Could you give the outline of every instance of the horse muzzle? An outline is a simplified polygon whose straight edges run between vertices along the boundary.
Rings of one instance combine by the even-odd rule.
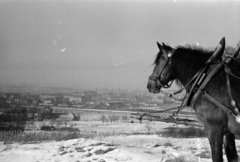
[[[154,93],[155,94],[159,93],[161,88],[162,88],[162,86],[160,82],[161,81],[156,80],[158,81],[150,80],[148,80],[147,88],[150,93]]]

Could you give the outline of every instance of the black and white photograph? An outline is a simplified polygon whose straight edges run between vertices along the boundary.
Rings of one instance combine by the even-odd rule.
[[[240,148],[240,0],[234,0],[0,0],[0,162],[239,162]]]

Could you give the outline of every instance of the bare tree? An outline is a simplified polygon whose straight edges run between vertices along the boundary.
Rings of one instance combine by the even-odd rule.
[[[35,122],[33,121],[28,121],[27,123],[27,127],[33,129],[35,128]]]
[[[61,119],[65,127],[66,128],[68,124],[71,120],[70,118],[66,116],[62,116]]]
[[[73,113],[74,117],[74,121],[80,121],[81,119],[81,114]]]
[[[116,116],[113,115],[109,116],[109,117],[111,124],[115,121],[115,117]]]
[[[57,121],[56,122],[56,118],[51,118],[50,121],[51,126],[54,126],[55,125]]]
[[[129,120],[128,119],[128,116],[126,115],[124,116],[122,116],[122,120],[125,121]]]
[[[116,115],[115,117],[116,121],[117,122],[118,122],[120,117]]]
[[[58,130],[61,124],[62,125],[63,122],[62,119],[58,118],[57,120],[56,118],[56,124]]]
[[[105,121],[106,123],[106,116],[105,115],[101,115],[101,118],[100,118],[102,122],[103,125]]]

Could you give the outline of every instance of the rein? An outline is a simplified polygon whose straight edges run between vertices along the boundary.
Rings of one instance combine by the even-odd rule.
[[[182,109],[188,106],[189,106],[185,101],[186,99],[189,100],[189,91],[192,87],[192,85],[195,81],[201,74],[204,70],[205,69],[210,66],[210,61],[208,61],[212,59],[212,56],[207,62],[204,67],[199,70],[191,79],[187,84],[180,89],[172,93],[168,93],[161,90],[159,91],[161,92],[165,95],[177,101],[182,101],[181,106],[174,107],[178,109],[178,110],[172,115],[177,116]],[[161,80],[157,78],[160,78],[155,76],[150,76],[149,79],[155,81],[160,81],[164,88],[170,88],[174,80],[172,80],[170,85],[169,87],[168,83],[166,87]],[[185,96],[181,99],[178,99],[174,97],[173,96],[182,92],[185,88],[186,92]],[[166,66],[169,60],[171,55],[170,55],[160,74],[160,76]],[[215,57],[215,52],[214,55]],[[219,52],[218,50],[217,52]],[[191,92],[190,93],[191,95]]]
[[[192,85],[196,79],[201,73],[203,70],[209,63],[209,61],[207,61],[208,64],[207,64],[197,72],[187,84],[180,89],[172,93],[168,93],[161,90],[159,91],[161,92],[165,95],[173,99],[178,101],[182,101],[181,105],[176,107],[170,108],[171,109],[177,109],[177,111],[172,114],[175,116],[177,116],[181,110],[187,106],[186,102],[185,104],[185,99],[188,99],[188,92]],[[160,77],[164,70],[168,64],[168,63],[171,58],[172,54],[170,54],[169,53],[168,58],[163,68],[159,74],[159,76],[149,76],[149,80],[155,81],[155,82],[159,81],[161,84],[163,88],[170,88],[174,80],[170,81],[170,84],[163,82]],[[182,99],[178,99],[173,97],[175,95],[181,93],[184,89],[187,90],[187,91],[185,95]],[[150,113],[145,113],[138,119],[142,119],[143,116],[148,115],[150,116]],[[167,111],[169,111],[168,109]]]
[[[182,92],[185,88],[187,90],[193,82],[198,76],[202,69],[200,69],[192,78],[187,84],[180,89],[172,93],[168,93],[161,90],[159,91],[161,92],[166,96],[167,96],[177,101],[182,101],[181,105],[179,106],[178,106],[164,110],[165,111],[160,111],[163,112],[176,109],[178,111],[174,112],[173,111],[173,116],[177,117],[179,113],[183,108],[187,107],[186,106],[185,102],[184,102],[187,97],[187,94],[189,93],[186,92],[183,98],[179,99],[178,99],[174,97],[173,96],[178,94]],[[153,116],[149,114],[151,113],[149,112],[144,113],[142,116],[140,116],[139,120],[141,121],[143,117],[143,116],[147,115],[149,116]],[[150,76],[149,79],[155,81],[157,81],[157,77],[155,76]],[[172,80],[170,85],[172,84],[174,80]],[[168,89],[170,87],[169,85]]]

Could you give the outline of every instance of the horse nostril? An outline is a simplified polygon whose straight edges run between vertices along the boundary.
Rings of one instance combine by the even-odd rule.
[[[148,83],[147,88],[149,92],[151,91],[151,87]]]

